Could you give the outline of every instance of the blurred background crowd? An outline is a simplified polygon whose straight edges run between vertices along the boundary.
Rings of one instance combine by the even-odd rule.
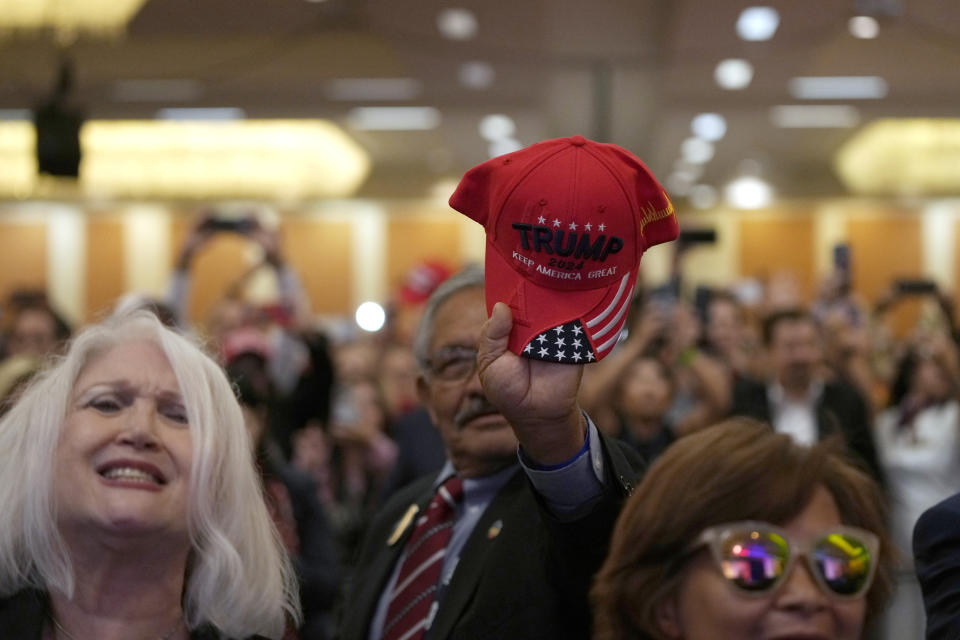
[[[888,613],[890,638],[917,637],[924,624],[922,601],[910,561],[910,536],[919,514],[960,487],[960,365],[953,297],[928,279],[893,280],[886,295],[869,304],[852,285],[846,244],[837,248],[838,261],[811,298],[802,297],[789,274],[722,287],[700,285],[685,275],[685,261],[694,252],[709,249],[715,234],[686,231],[671,248],[673,271],[661,285],[639,287],[620,344],[608,358],[586,368],[580,403],[603,430],[629,443],[649,464],[679,439],[734,415],[762,419],[806,445],[841,432],[857,458],[886,491],[892,536],[900,554],[897,595]],[[287,261],[275,230],[256,218],[220,219],[206,213],[198,217],[182,245],[165,296],[127,295],[117,299],[115,309],[150,308],[168,325],[199,337],[219,358],[234,385],[254,439],[272,516],[301,573],[307,623],[303,637],[326,637],[341,586],[371,516],[397,488],[442,466],[445,455],[441,441],[419,399],[410,330],[431,291],[453,272],[437,260],[416,265],[389,299],[382,328],[372,332],[314,316],[294,265]],[[73,329],[42,290],[14,290],[4,302],[0,388],[0,407],[8,408],[43,361],[61,352]],[[199,324],[187,319],[195,257],[225,233],[259,248],[276,285],[271,299],[254,299],[248,291],[250,272],[240,272]],[[904,305],[915,306],[912,325],[896,319]]]
[[[202,339],[225,367],[244,407],[275,523],[301,574],[306,621],[302,638],[326,638],[342,581],[372,514],[398,487],[443,465],[443,446],[419,400],[412,336],[427,296],[451,273],[484,257],[483,230],[445,206],[458,178],[469,166],[544,138],[579,134],[627,147],[646,161],[677,204],[681,239],[646,253],[628,325],[614,354],[586,369],[580,402],[601,429],[626,441],[651,462],[678,440],[736,414],[761,418],[805,445],[841,432],[860,461],[882,485],[900,558],[898,590],[883,627],[889,639],[921,637],[923,608],[910,560],[910,532],[921,511],[960,489],[960,359],[954,290],[959,277],[960,122],[955,117],[960,9],[939,0],[848,0],[815,9],[799,0],[756,6],[737,1],[467,2],[462,3],[335,0],[217,2],[150,0],[57,14],[76,2],[0,4],[0,411],[6,411],[44,360],[59,354],[75,329],[119,309],[150,308],[167,324]]]

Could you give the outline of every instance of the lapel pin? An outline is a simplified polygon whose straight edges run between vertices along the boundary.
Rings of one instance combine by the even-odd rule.
[[[500,533],[503,527],[503,521],[498,519],[490,527],[487,532],[487,537],[491,540],[497,537]]]
[[[415,504],[411,504],[404,515],[398,522],[387,542],[387,546],[393,546],[402,536],[409,527],[420,508]]]

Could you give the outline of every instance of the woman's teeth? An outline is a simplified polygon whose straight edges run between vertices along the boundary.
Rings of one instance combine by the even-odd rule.
[[[159,480],[150,474],[138,469],[126,467],[120,467],[111,469],[102,475],[108,479],[119,479],[155,483],[159,483]]]

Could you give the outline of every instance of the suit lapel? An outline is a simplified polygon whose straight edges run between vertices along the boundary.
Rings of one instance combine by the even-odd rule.
[[[518,468],[516,472],[499,491],[480,518],[460,554],[457,566],[443,596],[437,615],[426,637],[433,639],[447,638],[460,618],[463,611],[470,601],[478,585],[488,553],[496,542],[513,503],[512,497],[525,490],[527,479],[525,474]]]
[[[373,537],[374,543],[381,545],[369,567],[363,574],[363,585],[357,585],[355,603],[345,603],[349,608],[362,612],[362,615],[354,615],[349,618],[362,624],[362,628],[352,628],[344,631],[343,638],[366,638],[380,598],[386,586],[395,564],[413,531],[417,517],[422,513],[432,496],[432,491],[429,490],[416,502],[406,504],[398,513],[396,518],[391,519],[387,528]],[[415,506],[418,511],[408,522],[404,522],[406,514]],[[402,524],[403,528],[398,537],[394,535]],[[396,537],[394,544],[387,544],[391,539]]]

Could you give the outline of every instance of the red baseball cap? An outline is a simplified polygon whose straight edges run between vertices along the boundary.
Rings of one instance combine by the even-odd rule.
[[[642,254],[648,247],[675,239],[679,231],[674,208],[663,188],[639,158],[617,145],[595,142],[578,136],[541,141],[522,150],[491,159],[467,171],[450,200],[450,206],[483,225],[486,231],[485,288],[488,314],[498,300],[510,305],[515,322],[509,339],[509,350],[529,358],[574,364],[603,359],[615,345],[629,309]]]
[[[425,261],[416,265],[406,273],[404,282],[398,293],[399,302],[409,305],[420,305],[426,302],[432,292],[453,273],[445,264],[435,261]]]

